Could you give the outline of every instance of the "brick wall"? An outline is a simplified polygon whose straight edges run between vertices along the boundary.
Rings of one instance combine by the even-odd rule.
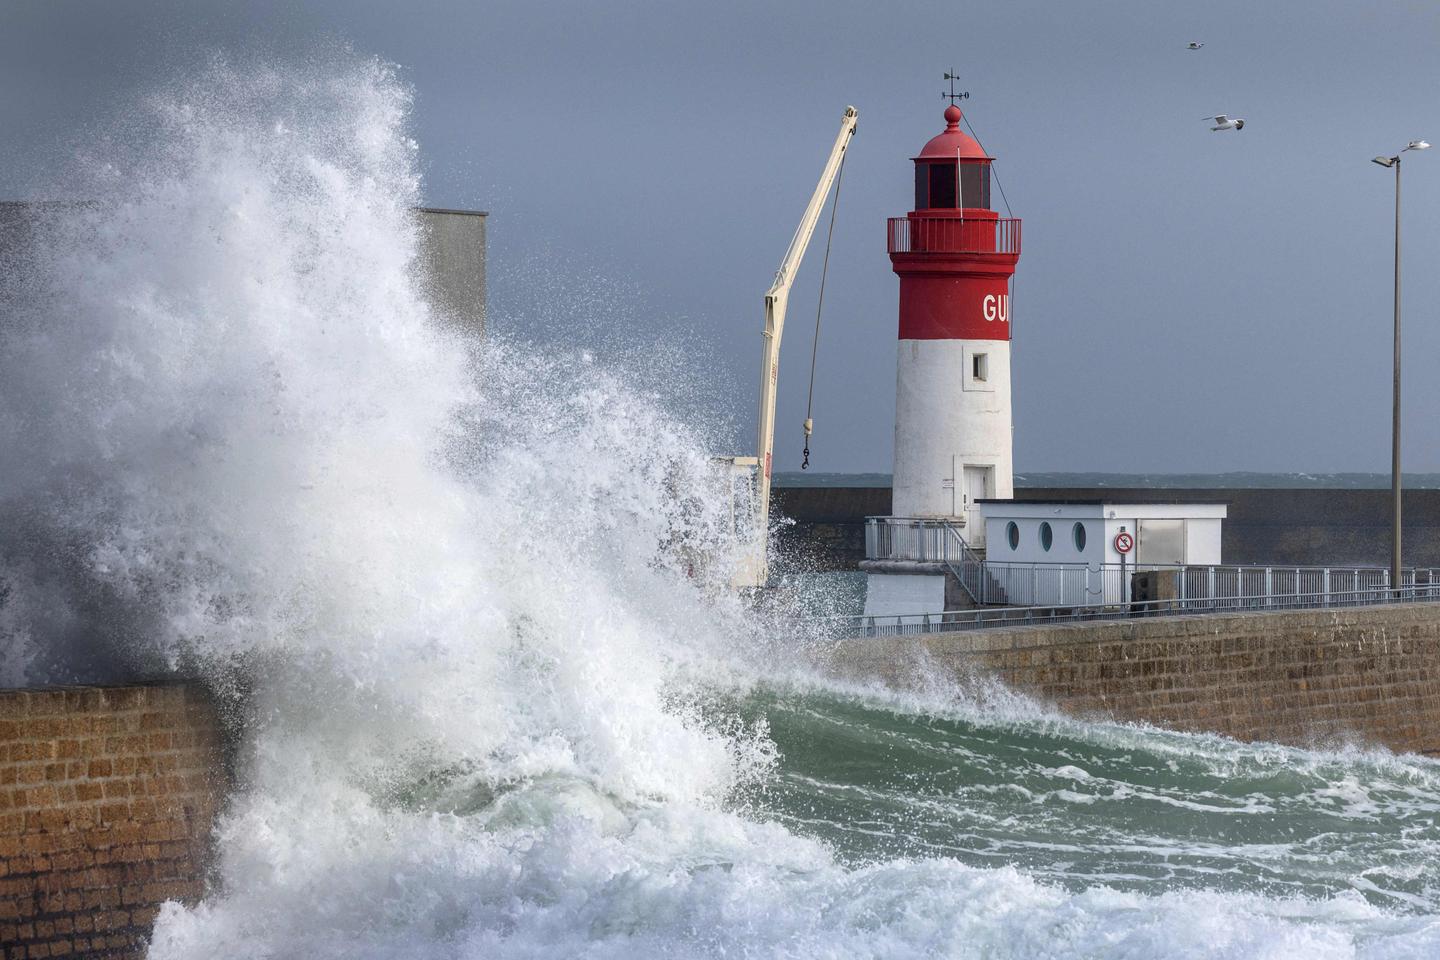
[[[1218,732],[1241,739],[1309,745],[1341,739],[1380,744],[1397,751],[1440,753],[1440,604],[1409,604],[1369,608],[1177,617],[1001,629],[903,638],[870,638],[847,641],[835,652],[835,664],[843,673],[904,684],[933,668],[957,677],[992,676],[1076,715],[1145,721],[1180,730]]]
[[[180,684],[0,691],[0,948],[2,957],[140,957],[159,904],[170,899],[192,901],[201,894],[212,822],[223,796],[225,781],[221,730],[214,706],[200,687]]]

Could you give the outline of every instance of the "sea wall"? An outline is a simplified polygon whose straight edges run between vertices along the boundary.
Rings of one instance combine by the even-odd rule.
[[[1250,564],[1341,566],[1371,565],[1388,566],[1391,522],[1390,491],[1370,489],[1273,489],[1017,488],[1017,497],[1065,501],[1110,499],[1137,502],[1188,500],[1227,502],[1229,513],[1223,525],[1222,552],[1225,563]],[[795,522],[781,531],[781,547],[811,558],[820,569],[853,569],[864,556],[864,517],[890,513],[889,488],[788,487],[775,489],[777,513]],[[1418,566],[1440,566],[1440,489],[1414,489],[1403,494],[1405,563]]]
[[[1147,722],[1179,730],[1217,732],[1240,739],[1311,745],[1340,740],[1382,745],[1396,751],[1440,754],[1440,603],[1341,609],[1153,618],[960,632],[916,637],[864,638],[845,641],[833,653],[833,667],[847,676],[908,684],[933,671],[954,678],[992,677],[1076,716]]]
[[[2,957],[140,957],[160,904],[167,900],[194,901],[202,894],[212,825],[227,786],[221,725],[214,704],[199,686],[181,683],[151,685],[0,691],[0,944]]]

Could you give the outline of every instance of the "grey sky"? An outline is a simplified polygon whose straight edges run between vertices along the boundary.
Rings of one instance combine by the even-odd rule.
[[[735,391],[725,411],[750,446],[762,297],[849,102],[862,114],[844,177],[816,389],[815,467],[822,470],[889,470],[893,411],[896,286],[884,249],[884,220],[910,207],[910,156],[942,126],[941,71],[956,67],[973,96],[964,106],[1026,231],[1014,300],[1016,460],[1018,470],[1388,470],[1392,174],[1368,162],[1418,136],[1440,141],[1440,5],[1430,2],[989,3],[317,3],[75,2],[3,0],[0,20],[0,196],[33,196],[66,145],[144,85],[213,49],[256,49],[298,58],[333,38],[402,64],[417,93],[415,129],[425,157],[427,202],[491,210],[492,311],[500,328],[541,338],[604,338],[608,329],[680,331],[696,346],[692,376]],[[1406,469],[1440,470],[1440,223],[1440,152],[1406,155]],[[816,236],[792,302],[781,380],[776,466],[796,468],[823,234]],[[1243,133],[1212,134],[1198,118],[1219,111],[1248,119]]]

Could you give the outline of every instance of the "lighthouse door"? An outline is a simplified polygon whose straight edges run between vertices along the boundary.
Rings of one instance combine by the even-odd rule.
[[[967,526],[978,519],[975,509],[977,501],[991,496],[993,467],[970,466],[963,467],[964,489],[964,504]]]

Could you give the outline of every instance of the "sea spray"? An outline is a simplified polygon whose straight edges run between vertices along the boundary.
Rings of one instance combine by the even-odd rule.
[[[415,281],[416,149],[405,130],[409,93],[386,65],[339,54],[300,69],[224,64],[161,89],[121,127],[144,135],[97,146],[70,188],[85,200],[46,223],[22,274],[7,278],[0,342],[0,630],[9,682],[43,682],[108,669],[178,669],[244,681],[236,790],[218,827],[215,883],[198,906],[166,905],[154,931],[152,957],[1304,957],[1421,957],[1440,950],[1432,875],[1436,773],[1428,761],[1246,749],[1225,741],[1064,720],[1017,700],[936,686],[916,699],[882,695],[809,677],[785,616],[763,621],[724,592],[727,506],[709,495],[706,440],[594,356],[464,341],[433,316]],[[1293,807],[1287,828],[1364,824],[1390,859],[1374,872],[1361,830],[1284,862],[1227,834],[1232,822],[1260,822],[1266,805]],[[1228,843],[1212,870],[1192,858],[1212,842]],[[1249,785],[1224,808],[1216,798],[1236,776]],[[1279,876],[1234,880],[1249,867]]]

